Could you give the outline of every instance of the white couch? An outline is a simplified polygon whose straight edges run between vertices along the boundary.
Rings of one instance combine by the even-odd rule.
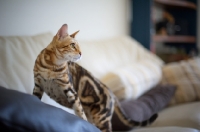
[[[162,79],[162,70],[165,65],[158,57],[142,47],[137,41],[127,36],[123,36],[105,40],[93,41],[79,41],[83,56],[81,60],[78,63],[83,66],[110,87],[119,99],[136,99],[144,93],[159,83]],[[17,90],[26,93],[31,94],[34,86],[33,77],[33,68],[35,59],[41,50],[49,44],[53,36],[51,33],[44,33],[33,36],[20,36],[0,37],[0,86]],[[190,100],[188,102],[171,106],[168,107],[159,112],[159,118],[151,125],[144,128],[133,129],[131,132],[200,132],[200,104],[199,100]],[[72,110],[63,107],[53,101],[45,95],[42,99],[43,102],[50,104],[63,109],[73,114]],[[199,87],[197,92],[200,92]]]

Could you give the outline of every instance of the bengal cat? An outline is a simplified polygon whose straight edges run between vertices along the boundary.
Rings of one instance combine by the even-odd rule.
[[[75,39],[75,35],[79,32],[78,31],[70,35],[68,35],[67,31],[68,27],[65,23],[59,30],[57,34],[54,37],[51,43],[44,49],[41,52],[38,56],[35,62],[34,71],[34,78],[35,84],[33,92],[40,100],[42,97],[44,91],[48,96],[60,104],[66,107],[71,108],[76,112],[74,113],[83,119],[87,120],[94,125],[104,132],[112,132],[111,119],[114,111],[116,112],[120,119],[125,124],[130,127],[139,126],[153,122],[157,118],[157,114],[154,115],[148,120],[141,122],[134,121],[127,118],[125,114],[120,107],[118,102],[112,91],[97,79],[89,72],[75,62],[81,57],[81,52],[78,43]]]

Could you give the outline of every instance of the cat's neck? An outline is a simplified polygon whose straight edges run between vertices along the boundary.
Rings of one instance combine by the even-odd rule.
[[[55,50],[50,49],[46,48],[44,52],[44,59],[46,62],[47,63],[53,67],[57,68],[65,66],[67,66],[67,64],[68,62],[60,57],[55,53]]]

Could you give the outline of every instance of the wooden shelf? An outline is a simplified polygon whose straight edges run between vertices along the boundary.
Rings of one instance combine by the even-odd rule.
[[[196,10],[197,7],[196,6],[194,3],[184,0],[154,0],[156,3],[164,5],[173,6],[182,7],[194,9]]]
[[[153,41],[156,42],[164,42],[179,43],[195,43],[196,41],[196,37],[192,36],[177,35],[172,36],[158,35],[154,35],[153,37]]]

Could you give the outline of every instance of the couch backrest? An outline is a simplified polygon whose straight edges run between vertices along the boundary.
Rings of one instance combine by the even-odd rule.
[[[6,37],[0,36],[0,86],[12,89],[31,94],[34,86],[33,73],[33,68],[35,60],[40,51],[48,45],[52,39],[53,35],[50,33],[45,33],[32,36],[10,36]],[[162,65],[162,61],[151,53],[145,49],[137,42],[133,39],[129,37],[118,37],[113,39],[98,41],[80,41],[80,45],[82,50],[83,57],[78,63],[82,65],[98,78],[101,78],[109,72],[117,69],[126,65],[132,64],[132,65],[136,64],[140,60],[145,60],[143,59],[151,60],[158,65]],[[53,101],[49,99],[46,94],[42,99],[45,102],[49,104],[55,105],[64,109],[65,109]],[[161,74],[157,74],[159,75],[158,80]],[[151,84],[154,84],[158,81],[153,81],[156,82]],[[151,85],[148,85],[148,89]]]
[[[134,39],[130,37],[126,36],[120,36],[122,37],[118,37],[110,39],[105,40],[93,41],[80,41],[80,45],[82,52],[83,56],[81,60],[78,63],[83,66],[94,74],[96,77],[101,78],[107,74],[108,72],[122,67],[126,65],[137,63],[138,61],[145,60],[149,60],[161,66],[164,63],[159,58],[146,49],[138,42]]]

